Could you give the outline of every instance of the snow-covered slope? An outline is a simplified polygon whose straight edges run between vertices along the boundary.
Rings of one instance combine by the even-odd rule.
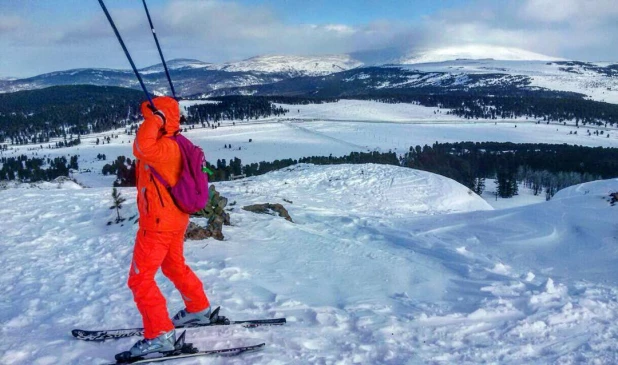
[[[445,73],[452,78],[464,78],[470,75],[496,74],[504,76],[487,81],[500,82],[507,85],[524,80],[529,81],[528,87],[539,87],[551,90],[574,92],[583,94],[594,100],[612,103],[618,103],[618,64],[566,61],[506,61],[481,59],[483,60],[462,60],[404,65],[405,69],[431,73],[436,72]],[[489,84],[486,82],[468,85],[470,87],[476,87]]]
[[[462,186],[440,176],[403,168],[373,165],[300,166],[233,182],[217,183],[217,189],[234,204],[231,211],[232,225],[224,229],[226,241],[187,241],[185,251],[188,262],[204,282],[212,304],[223,306],[222,312],[235,319],[287,316],[286,326],[249,329],[234,327],[190,329],[187,338],[201,349],[267,342],[265,350],[225,359],[179,360],[177,364],[313,364],[338,363],[389,364],[444,363],[472,364],[481,363],[522,364],[571,363],[610,364],[618,361],[618,346],[612,334],[617,332],[618,301],[615,225],[618,213],[605,199],[605,189],[618,190],[618,179],[592,183],[573,189],[590,191],[530,206],[496,211]],[[0,322],[4,338],[0,343],[0,364],[97,364],[109,362],[115,353],[127,349],[135,339],[98,343],[79,342],[68,335],[71,328],[133,327],[141,324],[126,282],[136,226],[127,220],[123,225],[105,225],[116,214],[110,210],[111,188],[61,188],[16,188],[1,190],[0,227],[0,294]],[[276,216],[258,215],[240,209],[243,205],[266,202],[283,204],[290,211],[294,224]],[[182,299],[167,280],[157,277],[171,313],[182,306]],[[134,188],[121,188],[121,193],[128,198],[121,213],[126,218],[136,215]]]
[[[468,188],[454,181],[432,173],[387,165],[339,165],[324,167],[301,164],[265,175],[246,180],[242,185],[247,186],[265,196],[291,200],[297,205],[311,209],[327,210],[335,215],[344,215],[355,212],[367,217],[384,215],[402,217],[420,214],[429,215],[492,209],[490,205],[475,194],[471,194]]]
[[[173,59],[173,60],[165,62],[169,70],[176,70],[199,69],[217,69],[216,65],[198,60],[192,59]],[[147,67],[140,70],[141,74],[148,74],[165,72],[163,64],[159,64]]]
[[[296,76],[302,75],[313,76],[324,75],[343,71],[362,66],[364,64],[348,55],[306,56],[284,56],[274,55],[272,56],[260,56],[237,62],[227,63],[220,66],[221,70],[232,72],[245,71],[254,71],[270,73],[284,73]]]
[[[556,61],[564,59],[549,56],[517,48],[486,45],[480,44],[470,44],[431,49],[415,52],[401,59],[397,63],[405,64],[428,63],[449,61],[461,59],[473,60],[482,59],[521,61],[539,60],[540,61]]]

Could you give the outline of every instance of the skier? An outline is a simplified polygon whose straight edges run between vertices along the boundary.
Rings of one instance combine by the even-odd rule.
[[[154,178],[150,168],[152,167],[173,186],[177,181],[181,172],[182,162],[182,155],[176,142],[169,138],[180,131],[180,111],[178,102],[170,97],[158,97],[153,99],[154,107],[147,102],[142,103],[141,110],[145,120],[139,128],[133,146],[133,153],[137,160],[137,179],[139,224],[128,281],[128,285],[133,292],[135,303],[143,318],[144,338],[136,343],[130,350],[131,356],[136,357],[155,352],[166,353],[174,350],[174,344],[176,340],[175,327],[190,324],[210,324],[211,309],[201,281],[185,262],[183,254],[184,234],[189,221],[189,215],[177,208],[171,196],[162,184]],[[186,307],[170,319],[167,310],[166,301],[156,284],[154,277],[160,267],[166,277],[170,279],[181,294]]]

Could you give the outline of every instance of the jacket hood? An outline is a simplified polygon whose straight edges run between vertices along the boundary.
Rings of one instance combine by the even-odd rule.
[[[180,128],[180,111],[178,102],[174,98],[166,96],[153,98],[152,100],[157,110],[161,112],[165,117],[165,130],[167,135],[174,135]],[[154,114],[150,107],[150,103],[147,101],[141,104],[141,111],[145,119],[155,118],[160,120],[160,117]]]

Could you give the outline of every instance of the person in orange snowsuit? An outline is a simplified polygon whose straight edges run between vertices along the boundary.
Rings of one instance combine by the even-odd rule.
[[[178,101],[170,97],[158,97],[153,99],[156,113],[148,102],[142,103],[141,110],[145,120],[139,128],[133,146],[133,153],[137,160],[137,201],[139,213],[139,229],[137,233],[129,276],[128,285],[133,293],[135,302],[143,318],[144,339],[139,341],[131,349],[132,355],[139,356],[152,352],[163,352],[172,351],[175,340],[175,326],[193,323],[209,323],[210,305],[201,281],[185,262],[183,252],[184,236],[189,220],[189,214],[182,212],[175,204],[169,192],[153,175],[150,169],[154,168],[171,186],[175,185],[179,178],[182,166],[182,157],[179,147],[171,137],[180,131],[180,113]],[[160,268],[166,277],[170,279],[181,294],[186,307],[171,320],[167,311],[166,302],[155,281],[155,274]]]

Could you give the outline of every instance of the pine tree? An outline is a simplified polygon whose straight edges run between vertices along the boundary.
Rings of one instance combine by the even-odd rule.
[[[485,178],[479,177],[478,177],[474,179],[474,189],[473,189],[476,194],[480,196],[483,192],[485,188]]]
[[[111,209],[116,209],[117,215],[116,223],[118,223],[124,220],[121,216],[120,217],[119,211],[122,207],[122,203],[123,203],[127,200],[123,197],[122,197],[120,192],[114,187],[112,192],[113,204],[110,208]]]

